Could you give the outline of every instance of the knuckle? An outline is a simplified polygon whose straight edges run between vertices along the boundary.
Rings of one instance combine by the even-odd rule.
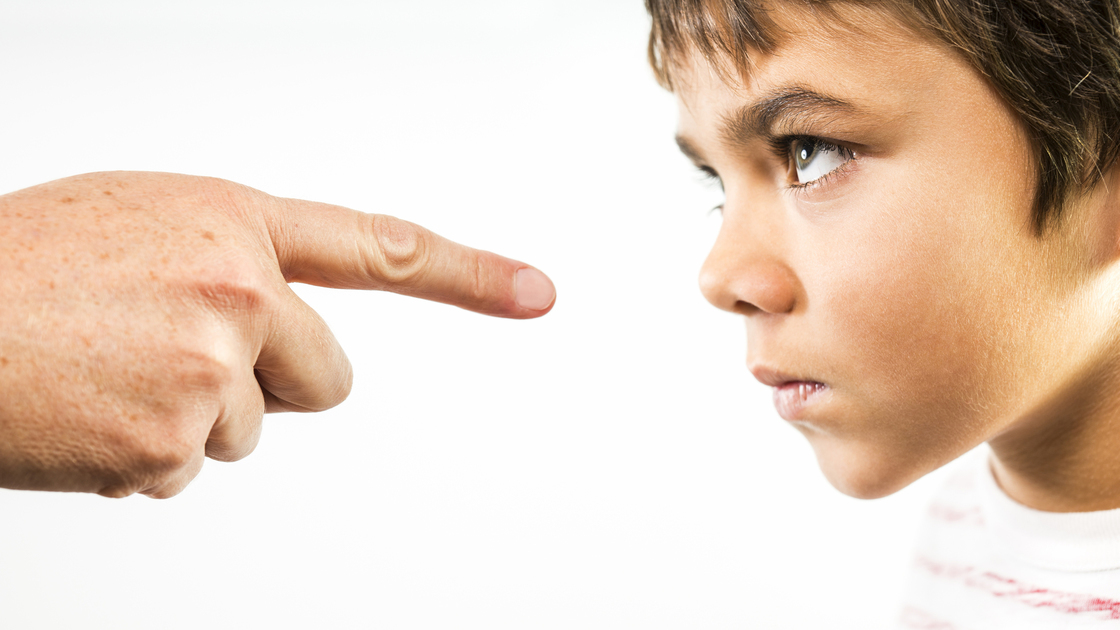
[[[321,412],[332,408],[340,404],[348,398],[352,390],[353,384],[353,370],[351,364],[343,357],[342,364],[333,371],[331,377],[316,390],[308,392],[309,396],[305,399],[299,401],[301,407],[313,412]]]
[[[136,492],[123,483],[117,482],[108,485],[97,491],[97,494],[104,497],[118,499],[130,496]]]
[[[187,424],[182,421],[166,422],[166,429],[158,434],[142,441],[138,446],[134,456],[141,469],[152,474],[157,478],[165,478],[179,471],[190,463],[199,447],[188,431],[182,425]]]
[[[228,463],[238,461],[248,456],[255,448],[255,443],[247,445],[230,441],[227,439],[219,440],[213,439],[208,441],[205,451],[206,456],[213,460]]]
[[[226,418],[220,421],[206,442],[205,455],[217,461],[232,462],[240,460],[251,454],[259,443],[262,429],[263,410],[237,418]]]
[[[254,313],[270,311],[277,307],[279,300],[278,293],[266,279],[259,264],[244,257],[236,257],[227,260],[222,264],[204,272],[198,280],[196,291],[210,307],[221,312]]]
[[[469,300],[473,303],[481,303],[489,301],[493,299],[490,290],[490,270],[482,256],[474,255],[471,267],[472,272],[464,289]]]
[[[171,496],[177,493],[186,482],[173,483],[176,479],[184,477],[184,472],[190,469],[200,453],[200,446],[187,428],[189,423],[182,419],[163,418],[151,423],[141,423],[134,419],[122,423],[132,429],[116,437],[116,454],[124,464],[116,470],[98,492],[101,496],[120,498],[139,492],[153,496]],[[193,474],[186,477],[187,482]]]
[[[180,493],[185,486],[186,485],[174,484],[164,484],[153,489],[144,491],[143,494],[154,499],[168,499],[173,497]]]
[[[229,343],[216,342],[203,346],[181,350],[175,357],[175,364],[172,370],[176,384],[172,386],[181,396],[212,400],[220,397],[234,384],[244,369],[243,365],[245,361],[236,345]],[[212,340],[219,335],[211,335]]]
[[[262,206],[266,204],[270,196],[258,190],[227,180],[214,177],[200,176],[190,176],[190,188],[206,206],[220,211],[229,216],[244,218],[249,215],[258,213]]]
[[[146,496],[157,499],[166,499],[178,495],[197,476],[203,466],[203,456],[195,450],[189,462],[178,468],[172,473],[159,480],[156,484],[141,491]]]
[[[371,235],[371,241],[377,245],[367,258],[370,275],[392,284],[408,284],[416,281],[422,274],[428,263],[430,244],[430,236],[425,230],[413,224],[393,217],[382,215],[371,215],[367,225]]]

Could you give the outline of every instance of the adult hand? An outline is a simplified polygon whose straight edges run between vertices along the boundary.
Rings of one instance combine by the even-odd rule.
[[[554,287],[542,273],[522,263],[452,243],[416,225],[387,216],[365,214],[340,207],[276,197],[224,180],[169,174],[117,172],[77,176],[0,196],[0,463],[0,487],[91,492],[117,497],[137,493],[167,498],[181,491],[200,470],[205,456],[224,461],[238,460],[254,450],[266,411],[319,411],[341,403],[351,390],[352,372],[347,358],[323,320],[288,287],[290,281],[331,287],[387,290],[501,317],[531,318],[546,314],[554,300]]]

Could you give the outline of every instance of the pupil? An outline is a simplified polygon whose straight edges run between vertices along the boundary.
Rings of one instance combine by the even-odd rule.
[[[807,143],[803,143],[799,152],[799,161],[807,162],[809,158],[815,151],[815,147]]]

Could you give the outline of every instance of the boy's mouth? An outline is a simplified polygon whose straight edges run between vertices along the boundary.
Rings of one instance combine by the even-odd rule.
[[[786,421],[799,420],[804,409],[809,405],[821,394],[827,390],[828,386],[820,382],[800,378],[784,374],[762,367],[755,367],[750,370],[758,381],[773,388],[773,401],[778,414]]]
[[[827,389],[826,385],[818,382],[806,381],[791,381],[773,389],[773,399],[775,407],[778,413],[784,420],[791,421],[799,419],[802,410],[812,402],[814,398]]]

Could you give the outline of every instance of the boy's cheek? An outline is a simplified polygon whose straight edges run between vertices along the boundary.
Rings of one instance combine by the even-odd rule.
[[[820,431],[805,430],[825,473],[837,488],[854,496],[879,496],[893,492],[987,439],[994,419],[982,413],[989,403],[984,397],[996,389],[992,362],[1001,364],[994,324],[1001,319],[997,304],[985,303],[981,284],[969,277],[968,268],[937,261],[955,259],[937,245],[913,246],[863,252],[860,266],[831,265],[830,288],[818,292],[820,299],[811,301],[807,316],[819,331],[817,353],[829,373],[820,375],[832,388],[832,399],[816,422]]]

